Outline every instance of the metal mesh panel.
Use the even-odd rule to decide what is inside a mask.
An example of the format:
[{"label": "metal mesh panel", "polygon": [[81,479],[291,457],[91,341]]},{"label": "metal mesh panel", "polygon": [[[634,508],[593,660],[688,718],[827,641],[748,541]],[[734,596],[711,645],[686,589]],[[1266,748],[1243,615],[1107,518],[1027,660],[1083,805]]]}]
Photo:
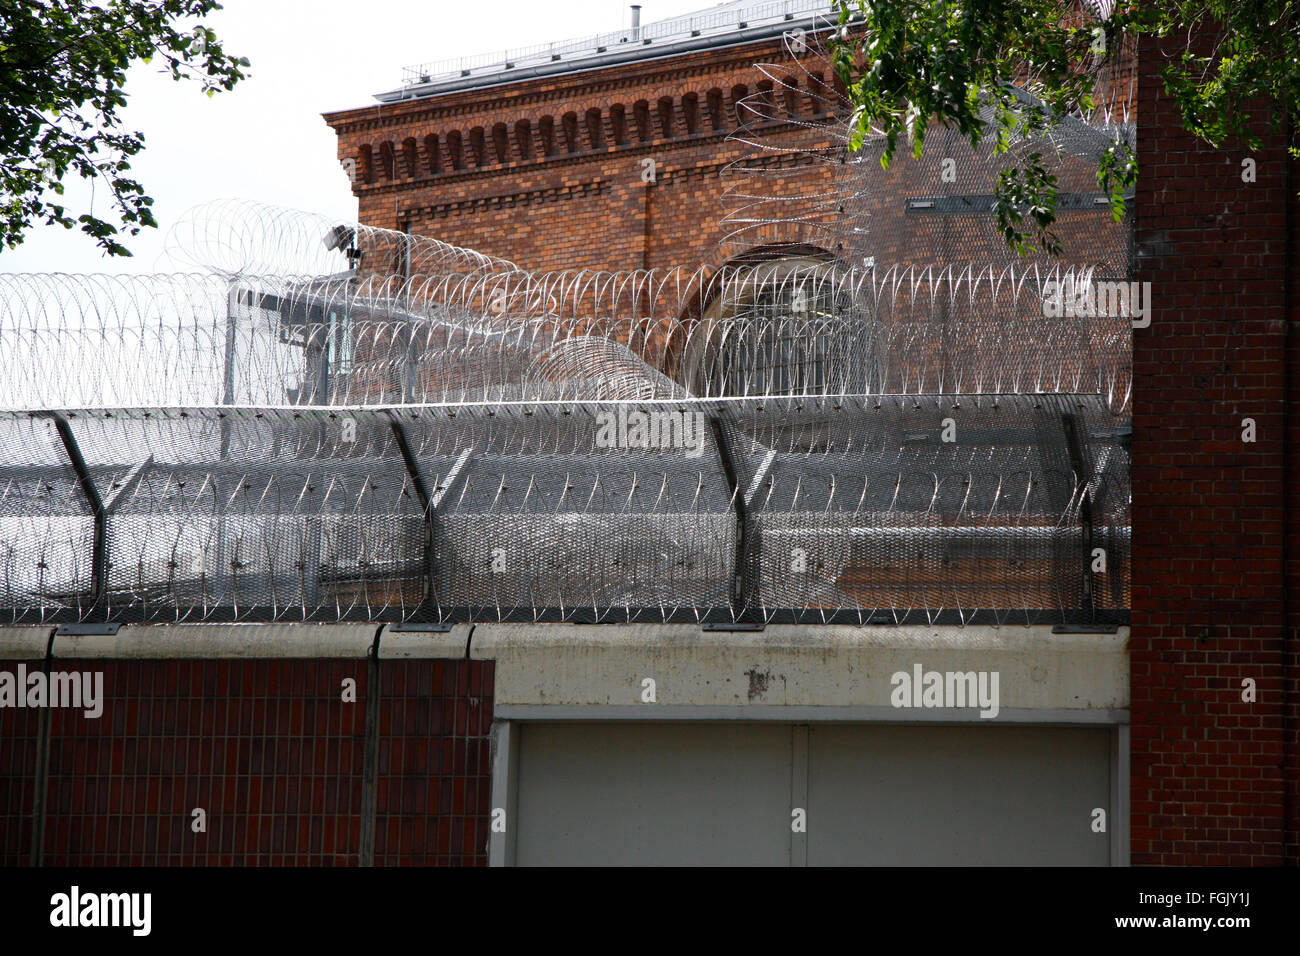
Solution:
[{"label": "metal mesh panel", "polygon": [[[366,667],[356,662],[312,661],[105,661],[81,659],[78,668],[104,673],[104,717],[89,721],[75,710],[53,709],[43,864],[58,866],[230,865],[356,865],[358,858],[365,708],[342,702],[337,689],[344,676],[354,680],[364,700]],[[193,831],[195,808],[206,811],[205,831]]]},{"label": "metal mesh panel", "polygon": [[[31,508],[21,521],[34,534],[13,559],[1,609],[11,620],[358,620],[457,619],[690,620],[923,618],[1030,613],[1041,620],[1085,617],[1125,607],[1128,541],[1127,455],[1114,420],[1097,396],[1023,395],[524,404],[327,409],[232,409],[80,411],[62,417],[99,504],[97,517],[73,493],[85,531],[76,550],[51,530],[70,517]],[[17,466],[34,483],[75,469],[48,459],[43,466]],[[1108,550],[1103,577],[1085,567],[1085,543]],[[10,412],[5,424],[42,430],[44,421]],[[97,525],[104,528],[104,555],[96,566],[92,546]]]},{"label": "metal mesh panel", "polygon": [[25,416],[0,417],[0,553],[0,604],[15,609],[15,623],[38,621],[46,612],[89,605],[95,527],[89,504],[67,462],[51,419]]},{"label": "metal mesh panel", "polygon": [[[797,413],[781,427],[793,447],[836,450],[835,457],[759,456],[760,446],[745,457],[753,490],[750,503],[761,551],[750,555],[749,567],[762,607],[858,606],[876,620],[895,620],[916,612],[958,611],[961,615],[980,608],[1021,609],[1080,606],[1078,595],[1070,593],[1082,576],[1073,510],[1074,476],[1063,446],[1059,402],[1019,399],[996,402],[892,403],[871,410],[876,421],[822,420]],[[944,441],[944,421],[950,424],[949,441]]]}]

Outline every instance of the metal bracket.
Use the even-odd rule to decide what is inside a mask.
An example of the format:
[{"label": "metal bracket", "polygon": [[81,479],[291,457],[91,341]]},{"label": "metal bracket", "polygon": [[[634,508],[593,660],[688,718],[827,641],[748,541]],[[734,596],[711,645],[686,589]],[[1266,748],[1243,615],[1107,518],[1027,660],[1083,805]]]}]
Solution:
[{"label": "metal bracket", "polygon": [[[996,195],[981,195],[908,197],[904,199],[904,211],[906,215],[923,214],[942,215],[991,214],[996,202]],[[1111,197],[1105,193],[1060,193],[1057,197],[1057,210],[1109,212],[1111,207]]]},{"label": "metal bracket", "polygon": [[121,623],[82,623],[80,624],[67,624],[59,625],[55,632],[55,637],[104,636],[116,636],[121,626]]},{"label": "metal bracket", "polygon": [[385,628],[385,632],[398,633],[447,633],[452,630],[453,624],[448,622],[439,622],[435,623],[405,623],[389,625]]},{"label": "metal bracket", "polygon": [[761,632],[765,630],[765,625],[760,623],[744,622],[720,622],[716,623],[705,623],[701,625],[703,631],[708,632]]},{"label": "metal bracket", "polygon": [[745,530],[748,523],[748,503],[745,494],[740,487],[738,473],[732,456],[725,425],[717,416],[710,416],[709,421],[717,449],[720,466],[728,484],[736,515],[736,538],[734,575],[729,590],[729,601],[733,614],[748,606],[744,592],[745,568],[745,557],[748,550],[745,538]]},{"label": "metal bracket", "polygon": [[1051,633],[1056,634],[1116,634],[1119,626],[1100,624],[1093,625],[1085,624],[1057,624],[1052,627]]},{"label": "metal bracket", "polygon": [[125,477],[103,502],[103,507],[106,515],[111,514],[128,498],[140,481],[146,470],[153,466],[153,456],[149,455],[136,464]]}]

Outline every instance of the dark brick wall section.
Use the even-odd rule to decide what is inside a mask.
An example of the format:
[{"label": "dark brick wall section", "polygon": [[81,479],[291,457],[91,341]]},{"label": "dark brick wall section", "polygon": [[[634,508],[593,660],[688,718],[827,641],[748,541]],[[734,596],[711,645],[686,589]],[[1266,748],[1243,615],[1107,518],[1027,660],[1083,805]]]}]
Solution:
[{"label": "dark brick wall section", "polygon": [[489,736],[492,720],[493,661],[408,661],[398,667],[385,663],[381,672],[379,763],[374,865],[486,865],[490,790]]},{"label": "dark brick wall section", "polygon": [[1285,674],[1284,746],[1286,755],[1284,770],[1286,809],[1286,863],[1291,866],[1300,866],[1300,278],[1300,196],[1300,164],[1293,161],[1290,166],[1287,186],[1289,209],[1287,216],[1289,260],[1286,320],[1290,331],[1287,337],[1286,371],[1287,391],[1286,480],[1285,484],[1287,560],[1285,592],[1287,599]]},{"label": "dark brick wall section", "polygon": [[[34,709],[0,707],[0,866],[27,866],[31,859],[35,803],[40,711]],[[16,675],[20,665],[25,665],[29,672],[43,668],[43,662],[3,660],[0,664],[0,671]]]},{"label": "dark brick wall section", "polygon": [[[1180,116],[1156,73],[1162,58],[1157,41],[1147,40],[1139,51],[1137,234],[1137,279],[1151,282],[1154,302],[1151,326],[1134,332],[1132,699],[1132,861],[1136,864],[1199,865],[1273,865],[1296,860],[1296,546],[1296,499],[1297,451],[1297,279],[1300,254],[1294,231],[1300,175],[1284,150],[1284,137],[1262,130],[1265,148],[1252,153],[1234,145],[1213,149],[1182,132]],[[1257,182],[1243,183],[1241,163],[1249,156],[1256,161]],[[1241,700],[1245,678],[1256,681],[1257,701]],[[1242,442],[1245,418],[1255,420],[1256,442]]]},{"label": "dark brick wall section", "polygon": [[[46,866],[170,865],[354,865],[358,862],[364,740],[366,669],[364,661],[75,661],[57,661],[59,669],[103,670],[106,700],[102,717],[93,720],[66,710],[53,710],[45,852]],[[345,677],[357,681],[357,703],[343,703],[341,688]],[[190,824],[195,807],[206,812],[206,832],[194,833]]]},{"label": "dark brick wall section", "polygon": [[[74,660],[55,660],[55,671],[103,671],[103,715],[93,720],[78,710],[51,709],[43,866],[355,866],[362,863],[367,723],[368,668],[365,660]],[[379,765],[375,786],[376,863],[384,865],[485,865],[489,791],[488,737],[492,716],[491,664],[457,661],[382,661],[378,666],[383,692],[374,728]],[[30,863],[40,710],[0,708],[0,865],[19,866]],[[206,833],[192,831],[193,809],[206,811]],[[344,679],[356,681],[356,703],[342,701]]]}]

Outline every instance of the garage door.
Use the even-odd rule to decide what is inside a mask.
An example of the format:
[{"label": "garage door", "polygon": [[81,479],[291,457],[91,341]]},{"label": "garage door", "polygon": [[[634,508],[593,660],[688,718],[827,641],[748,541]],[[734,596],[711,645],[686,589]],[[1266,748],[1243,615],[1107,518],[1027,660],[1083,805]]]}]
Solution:
[{"label": "garage door", "polygon": [[[720,723],[593,723],[518,724],[516,862],[522,865],[802,865],[1107,865],[1110,857],[1110,834],[1092,829],[1096,807],[1111,815],[1112,729],[1011,726],[803,725],[741,722]],[[806,833],[793,831],[792,810],[805,809]]]}]

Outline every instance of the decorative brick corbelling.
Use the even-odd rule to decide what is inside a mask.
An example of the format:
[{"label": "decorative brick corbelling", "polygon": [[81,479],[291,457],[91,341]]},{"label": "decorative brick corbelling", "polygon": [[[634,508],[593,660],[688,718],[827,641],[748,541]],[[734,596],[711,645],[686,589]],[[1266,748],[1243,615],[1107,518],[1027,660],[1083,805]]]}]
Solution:
[{"label": "decorative brick corbelling", "polygon": [[[778,41],[765,41],[745,47],[727,48],[728,56],[720,58],[709,50],[637,64],[624,64],[590,72],[602,76],[583,79],[586,73],[532,79],[486,90],[454,91],[436,96],[323,114],[326,122],[340,134],[378,131],[394,125],[429,123],[484,113],[496,113],[553,102],[566,102],[586,98],[609,98],[607,94],[679,83],[688,78],[750,74],[757,76],[756,66],[760,63],[786,63],[795,61]],[[657,68],[648,71],[643,68],[651,63]],[[755,57],[766,50],[767,56]]]}]

